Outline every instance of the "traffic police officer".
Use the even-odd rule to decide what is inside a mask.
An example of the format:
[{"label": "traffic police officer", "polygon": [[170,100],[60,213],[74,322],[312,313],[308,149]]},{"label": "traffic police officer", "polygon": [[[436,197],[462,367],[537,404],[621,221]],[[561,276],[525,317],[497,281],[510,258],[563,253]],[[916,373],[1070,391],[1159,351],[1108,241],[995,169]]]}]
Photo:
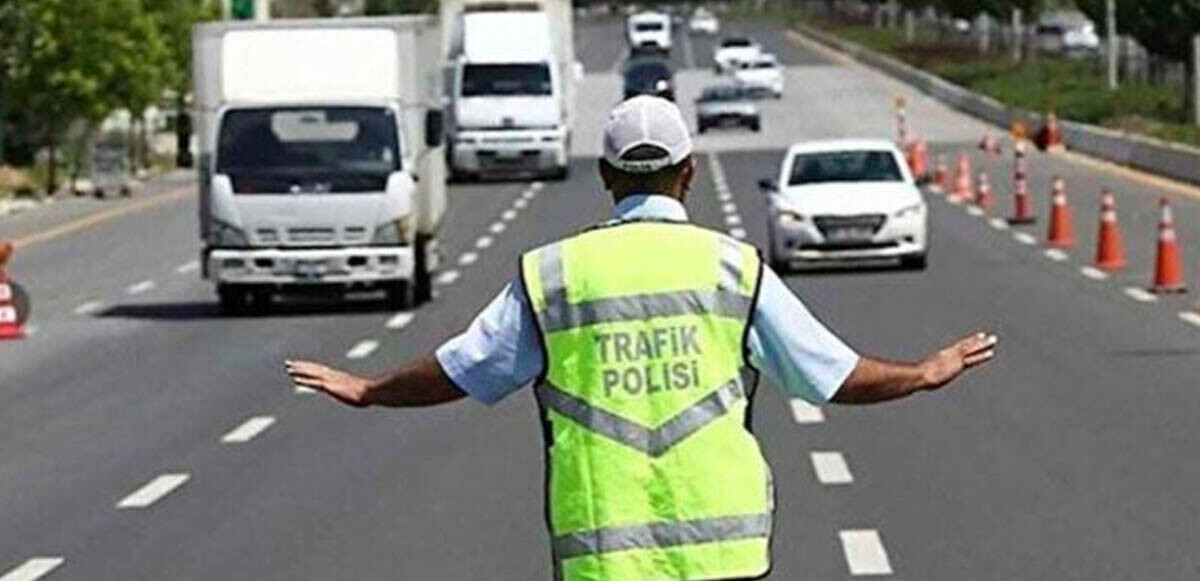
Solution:
[{"label": "traffic police officer", "polygon": [[557,578],[569,581],[636,581],[741,579],[763,576],[769,571],[773,504],[770,471],[745,420],[756,377],[761,371],[792,396],[813,402],[866,403],[888,400],[943,386],[968,368],[993,358],[997,338],[979,332],[917,363],[892,363],[856,354],[819,322],[762,261],[755,247],[689,223],[682,203],[695,173],[690,135],[677,107],[661,98],[641,96],[618,105],[606,123],[600,174],[617,207],[613,219],[523,255],[518,277],[459,335],[430,355],[378,379],[364,378],[308,361],[287,361],[287,370],[297,384],[317,388],[350,405],[420,406],[449,402],[469,395],[490,405],[536,379],[535,393],[547,426],[548,518]]}]

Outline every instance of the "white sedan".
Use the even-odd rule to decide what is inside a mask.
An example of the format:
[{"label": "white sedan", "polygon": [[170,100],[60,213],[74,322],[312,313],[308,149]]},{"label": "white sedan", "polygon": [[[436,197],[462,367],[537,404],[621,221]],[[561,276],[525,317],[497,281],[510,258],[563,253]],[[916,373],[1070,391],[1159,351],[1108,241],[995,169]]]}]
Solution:
[{"label": "white sedan", "polygon": [[745,37],[730,37],[723,40],[714,52],[713,60],[714,72],[720,74],[733,70],[740,62],[749,60],[758,56],[761,52],[761,46]]},{"label": "white sedan", "polygon": [[770,261],[777,269],[785,271],[796,263],[858,259],[898,259],[903,267],[925,269],[927,249],[927,207],[900,152],[892,142],[884,140],[828,140],[800,143],[792,146],[785,155],[777,180],[761,180],[759,186],[769,194]]},{"label": "white sedan", "polygon": [[777,99],[782,98],[784,89],[784,78],[783,69],[774,55],[763,53],[751,59],[738,63],[733,74],[735,82],[755,94],[767,93]]}]

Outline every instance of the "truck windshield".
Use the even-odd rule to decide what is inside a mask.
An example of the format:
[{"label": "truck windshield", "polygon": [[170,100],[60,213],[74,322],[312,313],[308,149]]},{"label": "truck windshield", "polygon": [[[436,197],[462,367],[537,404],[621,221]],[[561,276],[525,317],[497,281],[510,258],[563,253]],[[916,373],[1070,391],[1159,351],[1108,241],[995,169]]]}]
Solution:
[{"label": "truck windshield", "polygon": [[462,97],[488,96],[552,96],[552,88],[549,66],[543,62],[529,64],[469,64],[464,67],[462,82]]},{"label": "truck windshield", "polygon": [[326,193],[379,192],[384,191],[389,174],[400,169],[400,153],[396,120],[392,110],[376,107],[287,107],[231,110],[225,114],[220,127],[216,172],[229,176],[237,194],[274,193]]},{"label": "truck windshield", "polygon": [[640,22],[635,24],[635,30],[639,32],[651,32],[664,30],[664,24],[661,22]]}]

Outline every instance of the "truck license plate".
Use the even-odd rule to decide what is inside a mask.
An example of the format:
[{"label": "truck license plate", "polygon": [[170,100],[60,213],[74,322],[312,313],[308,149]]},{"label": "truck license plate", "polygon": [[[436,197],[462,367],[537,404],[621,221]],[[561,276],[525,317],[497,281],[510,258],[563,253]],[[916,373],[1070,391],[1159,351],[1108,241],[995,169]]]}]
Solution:
[{"label": "truck license plate", "polygon": [[328,269],[325,260],[297,260],[295,263],[294,271],[297,276],[305,278],[318,278],[324,275]]},{"label": "truck license plate", "polygon": [[844,227],[842,228],[831,229],[828,233],[828,238],[830,242],[838,242],[849,243],[870,241],[873,235],[872,229],[864,227]]}]

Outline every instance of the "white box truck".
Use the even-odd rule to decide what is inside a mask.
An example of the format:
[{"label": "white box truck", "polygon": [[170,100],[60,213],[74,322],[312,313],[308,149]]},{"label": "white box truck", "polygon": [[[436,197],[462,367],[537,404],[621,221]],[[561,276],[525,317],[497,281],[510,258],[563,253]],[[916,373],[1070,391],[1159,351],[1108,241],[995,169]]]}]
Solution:
[{"label": "white box truck", "polygon": [[572,13],[570,0],[510,1],[480,0],[445,0],[440,4],[448,49],[450,114],[448,159],[453,178],[469,179],[498,174],[529,174],[564,179],[568,176],[573,104],[576,84],[583,71],[574,54]]},{"label": "white box truck", "polygon": [[275,293],[318,290],[340,292],[380,288],[397,308],[406,308],[430,297],[431,273],[438,266],[437,231],[446,208],[442,113],[442,34],[434,16],[205,23],[193,31],[195,119],[200,153],[200,229],[203,276],[214,283],[223,310],[237,312],[269,305]]}]

